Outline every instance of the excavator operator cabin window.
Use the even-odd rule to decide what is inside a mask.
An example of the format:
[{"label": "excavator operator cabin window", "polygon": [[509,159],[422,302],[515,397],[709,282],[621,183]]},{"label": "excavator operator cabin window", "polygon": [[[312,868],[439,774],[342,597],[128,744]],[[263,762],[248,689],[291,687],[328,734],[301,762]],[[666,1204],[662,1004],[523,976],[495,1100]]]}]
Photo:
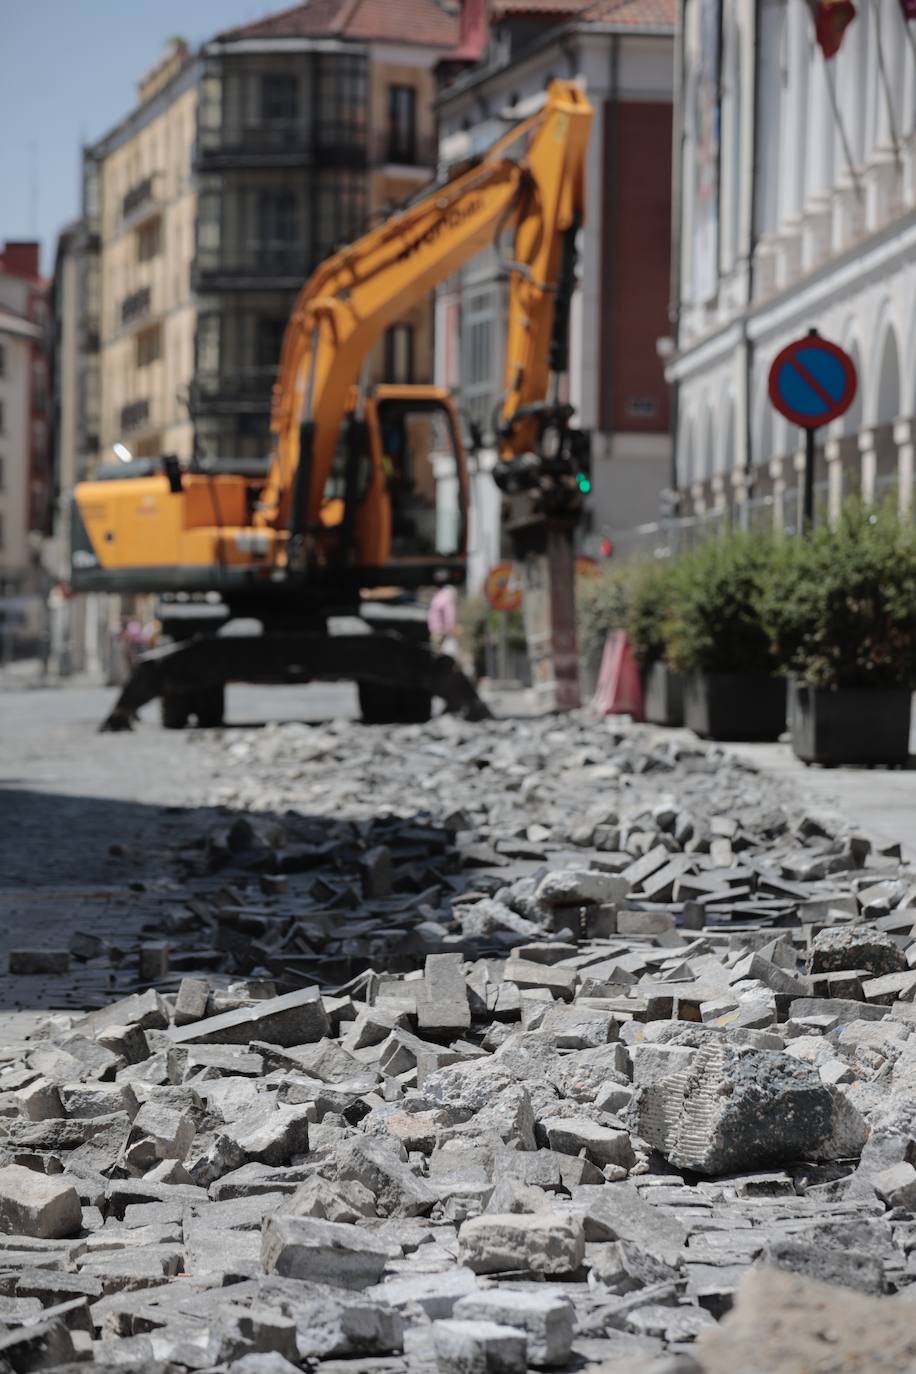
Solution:
[{"label": "excavator operator cabin window", "polygon": [[440,403],[433,401],[410,402],[393,399],[381,401],[378,407],[386,487],[391,507],[391,558],[396,559],[453,556],[461,552],[463,532],[463,511],[456,444],[449,413]]}]

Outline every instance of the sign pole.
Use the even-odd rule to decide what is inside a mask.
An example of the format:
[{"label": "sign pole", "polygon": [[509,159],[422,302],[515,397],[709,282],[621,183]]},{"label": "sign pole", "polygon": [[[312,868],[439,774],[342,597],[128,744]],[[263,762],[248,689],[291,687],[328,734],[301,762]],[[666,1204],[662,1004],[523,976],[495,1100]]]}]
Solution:
[{"label": "sign pole", "polygon": [[[805,461],[804,484],[803,515],[802,527],[805,532],[811,531],[814,526],[814,477],[815,455],[815,430],[814,426],[807,426],[805,432]],[[808,329],[808,337],[818,337],[818,331],[814,326]]]},{"label": "sign pole", "polygon": [[805,429],[805,460],[804,483],[803,516],[803,528],[806,532],[814,529],[814,479],[815,457],[815,440],[816,430],[812,427]]}]

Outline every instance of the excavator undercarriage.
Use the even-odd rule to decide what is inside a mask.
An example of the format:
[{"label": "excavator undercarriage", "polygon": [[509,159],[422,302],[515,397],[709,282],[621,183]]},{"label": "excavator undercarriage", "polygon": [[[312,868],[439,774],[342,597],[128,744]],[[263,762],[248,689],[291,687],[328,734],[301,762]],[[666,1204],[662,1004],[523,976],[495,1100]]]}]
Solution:
[{"label": "excavator undercarriage", "polygon": [[[565,709],[579,704],[574,619],[573,537],[583,503],[576,476],[589,440],[574,425],[566,394],[569,310],[575,283],[575,239],[584,214],[584,168],[592,111],[577,84],[553,81],[541,109],[518,121],[487,152],[319,266],[302,290],[287,324],[272,401],[273,454],[268,470],[257,474],[168,457],[149,468],[132,463],[77,486],[73,505],[73,588],[174,598],[162,619],[168,642],[142,656],[103,728],[128,728],[141,706],[160,696],[166,726],[220,723],[226,682],[282,683],[346,679],[357,681],[365,720],[425,720],[434,698],[474,719],[487,710],[453,658],[431,651],[419,607],[407,604],[420,588],[463,585],[467,553],[468,471],[455,408],[448,393],[434,387],[365,385],[367,358],[387,328],[487,245],[512,237],[504,262],[509,295],[502,397],[494,427],[504,526],[523,576],[525,619],[537,698],[543,706]],[[203,605],[202,619],[178,611],[180,604]]]}]

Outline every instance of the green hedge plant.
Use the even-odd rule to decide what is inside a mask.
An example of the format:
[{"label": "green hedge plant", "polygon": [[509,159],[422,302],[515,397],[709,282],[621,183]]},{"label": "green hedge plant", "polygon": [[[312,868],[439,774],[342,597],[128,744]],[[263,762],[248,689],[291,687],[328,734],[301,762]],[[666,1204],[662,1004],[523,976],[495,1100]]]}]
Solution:
[{"label": "green hedge plant", "polygon": [[912,526],[901,521],[892,503],[873,511],[855,499],[845,505],[835,528],[824,524],[804,539],[785,541],[779,557],[773,563],[762,604],[763,617],[779,668],[807,685],[831,689],[869,686],[916,687],[916,535]]},{"label": "green hedge plant", "polygon": [[672,571],[669,609],[663,632],[666,662],[683,673],[773,673],[776,668],[769,634],[762,618],[763,599],[780,546],[779,541],[760,534],[735,531],[707,541],[678,559]]},{"label": "green hedge plant", "polygon": [[576,577],[576,607],[578,651],[583,660],[595,660],[600,656],[609,633],[626,628],[627,623],[630,571],[626,565],[604,565],[596,576]]},{"label": "green hedge plant", "polygon": [[644,672],[654,664],[664,660],[666,655],[666,631],[674,610],[674,596],[679,571],[677,561],[670,559],[659,559],[638,564],[634,567],[629,588],[626,625],[630,645],[637,664]]}]

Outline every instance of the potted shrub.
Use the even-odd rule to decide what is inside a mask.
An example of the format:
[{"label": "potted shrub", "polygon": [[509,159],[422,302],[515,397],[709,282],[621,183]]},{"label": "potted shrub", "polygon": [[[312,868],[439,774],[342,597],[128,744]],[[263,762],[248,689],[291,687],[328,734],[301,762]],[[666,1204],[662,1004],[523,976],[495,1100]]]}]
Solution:
[{"label": "potted shrub", "polygon": [[793,541],[773,568],[762,608],[778,662],[790,676],[789,720],[793,750],[805,763],[901,765],[908,760],[912,690],[916,681],[916,536],[910,524],[901,522],[892,505],[874,513],[855,500],[845,506],[836,527],[821,526],[803,540]]},{"label": "potted shrub", "polygon": [[632,651],[643,677],[645,719],[652,723],[671,726],[683,725],[683,676],[665,661],[665,625],[671,613],[677,566],[669,559],[641,563],[635,568],[629,594],[627,616],[627,630]]},{"label": "potted shrub", "polygon": [[718,740],[774,740],[784,731],[786,720],[786,687],[784,678],[774,676],[775,666],[768,633],[761,619],[761,599],[775,547],[774,540],[760,535],[734,532],[706,542],[679,560],[672,589],[670,614],[665,632],[667,661],[684,675],[684,722],[699,735]]}]

